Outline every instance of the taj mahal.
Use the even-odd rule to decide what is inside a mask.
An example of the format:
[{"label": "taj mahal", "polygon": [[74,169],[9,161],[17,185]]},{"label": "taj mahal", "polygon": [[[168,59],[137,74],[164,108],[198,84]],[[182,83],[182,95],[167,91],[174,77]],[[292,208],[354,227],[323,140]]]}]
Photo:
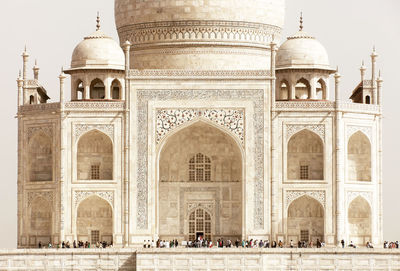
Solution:
[{"label": "taj mahal", "polygon": [[[359,83],[353,91],[341,89],[339,69],[331,67],[326,49],[307,29],[306,19],[300,18],[300,25],[285,25],[295,33],[288,37],[282,37],[285,8],[285,0],[192,0],[115,0],[115,18],[120,41],[115,41],[102,31],[99,16],[96,27],[72,51],[71,64],[60,73],[60,101],[52,101],[39,77],[39,66],[33,65],[33,79],[30,75],[29,51],[22,52],[23,69],[18,79],[18,248],[31,248],[43,244],[79,240],[92,242],[105,241],[121,248],[141,246],[144,240],[195,240],[201,236],[210,240],[263,239],[299,242],[322,240],[329,246],[336,246],[342,239],[359,244],[383,242],[382,201],[382,79],[378,70],[376,49],[371,50],[371,60],[361,66]],[[66,80],[70,80],[71,89],[66,88]],[[345,93],[348,100],[340,99]]]}]

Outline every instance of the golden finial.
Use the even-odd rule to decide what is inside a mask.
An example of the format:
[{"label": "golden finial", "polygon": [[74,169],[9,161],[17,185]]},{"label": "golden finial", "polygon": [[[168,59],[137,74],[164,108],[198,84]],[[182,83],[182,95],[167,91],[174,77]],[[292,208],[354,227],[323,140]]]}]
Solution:
[{"label": "golden finial", "polygon": [[300,20],[300,31],[304,30],[303,29],[303,15],[301,11]]},{"label": "golden finial", "polygon": [[96,30],[96,31],[100,30],[100,16],[98,11],[97,14],[97,18],[96,23],[97,21]]}]

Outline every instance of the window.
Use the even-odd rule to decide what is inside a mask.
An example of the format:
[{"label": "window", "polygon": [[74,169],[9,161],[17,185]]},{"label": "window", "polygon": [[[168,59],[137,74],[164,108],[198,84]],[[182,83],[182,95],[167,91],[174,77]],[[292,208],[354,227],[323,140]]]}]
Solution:
[{"label": "window", "polygon": [[371,103],[371,99],[370,96],[367,95],[366,98],[366,104],[370,104]]},{"label": "window", "polygon": [[189,217],[189,238],[190,242],[195,240],[198,233],[201,233],[205,239],[210,240],[211,240],[211,217],[209,213],[200,208],[191,213]]},{"label": "window", "polygon": [[90,99],[104,99],[105,97],[105,87],[103,83],[100,79],[96,79],[94,80],[93,80],[90,86]]},{"label": "window", "polygon": [[307,230],[301,230],[300,233],[300,239],[303,243],[303,241],[308,242],[309,240],[309,231]]},{"label": "window", "polygon": [[300,179],[303,180],[308,180],[309,178],[309,170],[307,165],[305,166],[300,166]]},{"label": "window", "polygon": [[112,95],[112,99],[121,99],[120,95],[120,91],[121,89],[119,81],[116,79],[112,82],[111,87]]},{"label": "window", "polygon": [[100,166],[98,165],[91,165],[91,179],[94,180],[99,180],[100,178]]},{"label": "window", "polygon": [[189,181],[192,182],[202,182],[206,181],[207,182],[211,181],[211,162],[210,158],[200,153],[199,153],[192,157],[189,161]]},{"label": "window", "polygon": [[30,104],[34,104],[34,96],[32,95],[31,94],[29,102]]},{"label": "window", "polygon": [[98,230],[92,230],[91,233],[91,244],[95,244],[100,241],[100,235]]}]

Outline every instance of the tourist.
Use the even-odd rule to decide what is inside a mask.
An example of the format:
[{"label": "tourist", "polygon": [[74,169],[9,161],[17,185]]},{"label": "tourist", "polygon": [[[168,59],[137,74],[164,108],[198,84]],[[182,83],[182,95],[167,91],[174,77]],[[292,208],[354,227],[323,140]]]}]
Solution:
[{"label": "tourist", "polygon": [[41,241],[39,241],[38,246],[39,250],[40,249],[42,248],[42,244]]},{"label": "tourist", "polygon": [[357,248],[356,247],[356,245],[352,243],[354,242],[352,240],[349,245],[349,247]]},{"label": "tourist", "polygon": [[322,246],[320,241],[318,238],[317,241],[317,248],[322,248],[320,247]]},{"label": "tourist", "polygon": [[290,248],[293,248],[294,247],[293,242],[293,240],[290,240]]},{"label": "tourist", "polygon": [[345,246],[345,242],[343,238],[341,241],[342,248],[346,247]]},{"label": "tourist", "polygon": [[52,245],[49,241],[48,246],[48,248],[52,248]]}]

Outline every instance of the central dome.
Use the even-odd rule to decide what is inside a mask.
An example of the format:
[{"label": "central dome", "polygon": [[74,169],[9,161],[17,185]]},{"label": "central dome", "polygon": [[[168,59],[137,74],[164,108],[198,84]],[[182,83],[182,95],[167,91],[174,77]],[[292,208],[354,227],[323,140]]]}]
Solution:
[{"label": "central dome", "polygon": [[269,57],[268,49],[273,36],[278,41],[284,21],[284,0],[148,0],[144,1],[130,0],[115,0],[115,17],[121,45],[128,39],[133,45],[131,54],[132,58],[131,68],[142,69],[262,69],[268,69]]}]

